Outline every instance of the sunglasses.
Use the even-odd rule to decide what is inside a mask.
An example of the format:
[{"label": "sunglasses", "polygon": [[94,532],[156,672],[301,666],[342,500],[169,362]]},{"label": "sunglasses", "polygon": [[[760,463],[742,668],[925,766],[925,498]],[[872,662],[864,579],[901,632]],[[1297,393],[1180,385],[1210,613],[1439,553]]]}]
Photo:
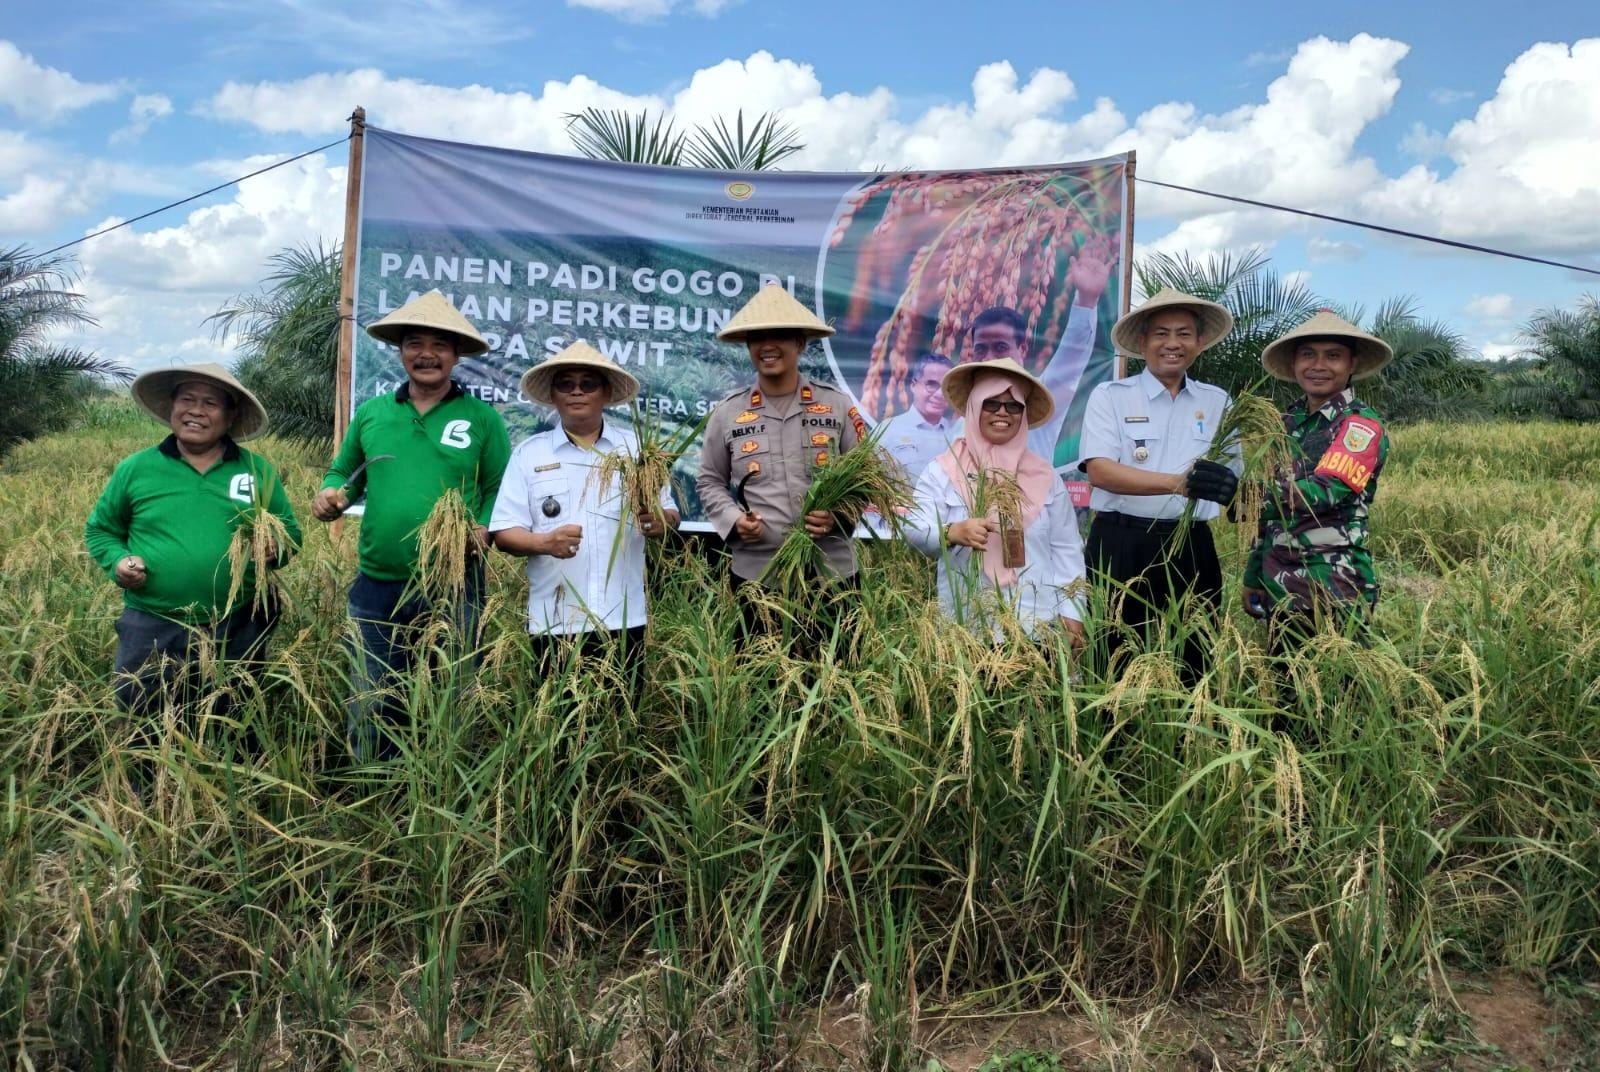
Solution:
[{"label": "sunglasses", "polygon": [[552,384],[553,390],[558,393],[567,394],[578,392],[586,394],[598,392],[604,385],[604,380],[596,376],[585,375],[583,376],[562,376],[555,379]]},{"label": "sunglasses", "polygon": [[1022,414],[1026,408],[1025,403],[1007,399],[991,398],[985,400],[980,404],[983,412],[993,414],[1004,413],[1014,416]]}]

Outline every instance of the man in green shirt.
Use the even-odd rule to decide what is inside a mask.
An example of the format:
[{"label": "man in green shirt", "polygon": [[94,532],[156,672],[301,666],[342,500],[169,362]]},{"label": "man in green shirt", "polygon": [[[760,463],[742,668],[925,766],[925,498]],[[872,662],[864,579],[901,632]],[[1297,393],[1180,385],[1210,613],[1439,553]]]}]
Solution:
[{"label": "man in green shirt", "polygon": [[236,528],[253,513],[264,510],[279,518],[286,539],[271,556],[281,566],[297,548],[302,534],[272,463],[238,445],[265,432],[268,418],[258,399],[218,364],[201,364],[156,370],[137,377],[131,388],[137,402],[172,431],[161,443],[122,460],[88,518],[84,537],[93,560],[124,592],[124,609],[116,624],[118,640],[114,661],[116,699],[122,708],[146,714],[174,684],[193,689],[201,637],[226,664],[259,655],[277,618],[272,598],[256,599],[260,578],[247,566],[230,602],[233,574],[229,550]]},{"label": "man in green shirt", "polygon": [[[414,666],[425,622],[435,611],[448,612],[460,641],[474,647],[483,597],[482,551],[487,545],[487,527],[510,450],[508,431],[497,410],[463,390],[450,376],[461,356],[485,353],[489,346],[471,323],[437,289],[418,297],[366,328],[370,336],[396,346],[408,380],[394,393],[371,398],[358,408],[311,510],[320,521],[333,521],[364,493],[365,503],[358,546],[358,573],[349,594],[349,613],[358,628],[349,728],[352,748],[359,758],[391,758],[397,751],[391,738],[379,730],[378,718],[393,726],[405,722],[405,704],[395,696],[397,683]],[[419,532],[442,496],[458,490],[475,523],[469,537],[471,560],[464,591],[447,606],[438,605],[419,587]]]}]

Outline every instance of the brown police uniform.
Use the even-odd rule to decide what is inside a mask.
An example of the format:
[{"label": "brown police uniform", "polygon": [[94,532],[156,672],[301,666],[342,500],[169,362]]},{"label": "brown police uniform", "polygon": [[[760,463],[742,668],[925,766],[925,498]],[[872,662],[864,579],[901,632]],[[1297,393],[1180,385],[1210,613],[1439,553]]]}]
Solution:
[{"label": "brown police uniform", "polygon": [[[797,392],[786,398],[765,397],[758,388],[743,388],[726,396],[714,409],[706,426],[696,487],[706,515],[730,548],[732,573],[740,580],[757,581],[791,528],[801,523],[803,502],[814,469],[834,455],[853,448],[866,433],[864,421],[844,393],[801,376]],[[818,540],[833,570],[841,577],[853,576],[857,568],[853,543],[848,534],[837,530]],[[745,502],[765,523],[761,540],[750,544],[731,534],[743,511],[734,498],[734,489],[742,480]]]}]

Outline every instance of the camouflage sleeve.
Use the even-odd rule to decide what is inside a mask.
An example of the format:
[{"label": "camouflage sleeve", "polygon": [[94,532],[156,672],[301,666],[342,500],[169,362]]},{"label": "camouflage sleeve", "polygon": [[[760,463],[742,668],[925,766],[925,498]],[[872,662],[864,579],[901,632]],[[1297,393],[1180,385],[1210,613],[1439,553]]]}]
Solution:
[{"label": "camouflage sleeve", "polygon": [[1292,500],[1314,510],[1341,505],[1362,495],[1381,469],[1388,452],[1388,438],[1376,416],[1364,413],[1346,415],[1335,430],[1329,447],[1316,462],[1310,473],[1293,482]]}]

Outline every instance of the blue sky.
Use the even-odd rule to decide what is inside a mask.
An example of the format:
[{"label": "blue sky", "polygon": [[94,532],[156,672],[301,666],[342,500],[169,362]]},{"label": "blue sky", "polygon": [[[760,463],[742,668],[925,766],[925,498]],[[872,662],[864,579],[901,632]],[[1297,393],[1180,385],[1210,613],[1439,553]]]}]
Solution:
[{"label": "blue sky", "polygon": [[[1591,0],[1531,4],[1121,5],[818,2],[786,6],[749,0],[576,0],[497,6],[454,0],[398,0],[381,6],[285,0],[51,4],[13,0],[0,9],[0,244],[45,248],[341,135],[351,105],[365,104],[372,122],[398,130],[548,151],[567,150],[559,116],[586,105],[670,107],[690,121],[737,108],[781,108],[810,146],[795,166],[833,170],[1041,163],[1136,149],[1141,174],[1600,267],[1600,14]],[[228,356],[202,323],[229,295],[255,287],[274,249],[337,236],[342,209],[343,147],[78,247],[82,284],[103,324],[72,339],[139,366]],[[1534,310],[1600,291],[1600,277],[1429,248],[1356,230],[1172,195],[1140,187],[1137,236],[1140,249],[1203,254],[1258,245],[1328,298],[1372,307],[1393,294],[1414,294],[1424,315],[1449,321],[1490,357],[1514,351],[1518,325]]]}]

